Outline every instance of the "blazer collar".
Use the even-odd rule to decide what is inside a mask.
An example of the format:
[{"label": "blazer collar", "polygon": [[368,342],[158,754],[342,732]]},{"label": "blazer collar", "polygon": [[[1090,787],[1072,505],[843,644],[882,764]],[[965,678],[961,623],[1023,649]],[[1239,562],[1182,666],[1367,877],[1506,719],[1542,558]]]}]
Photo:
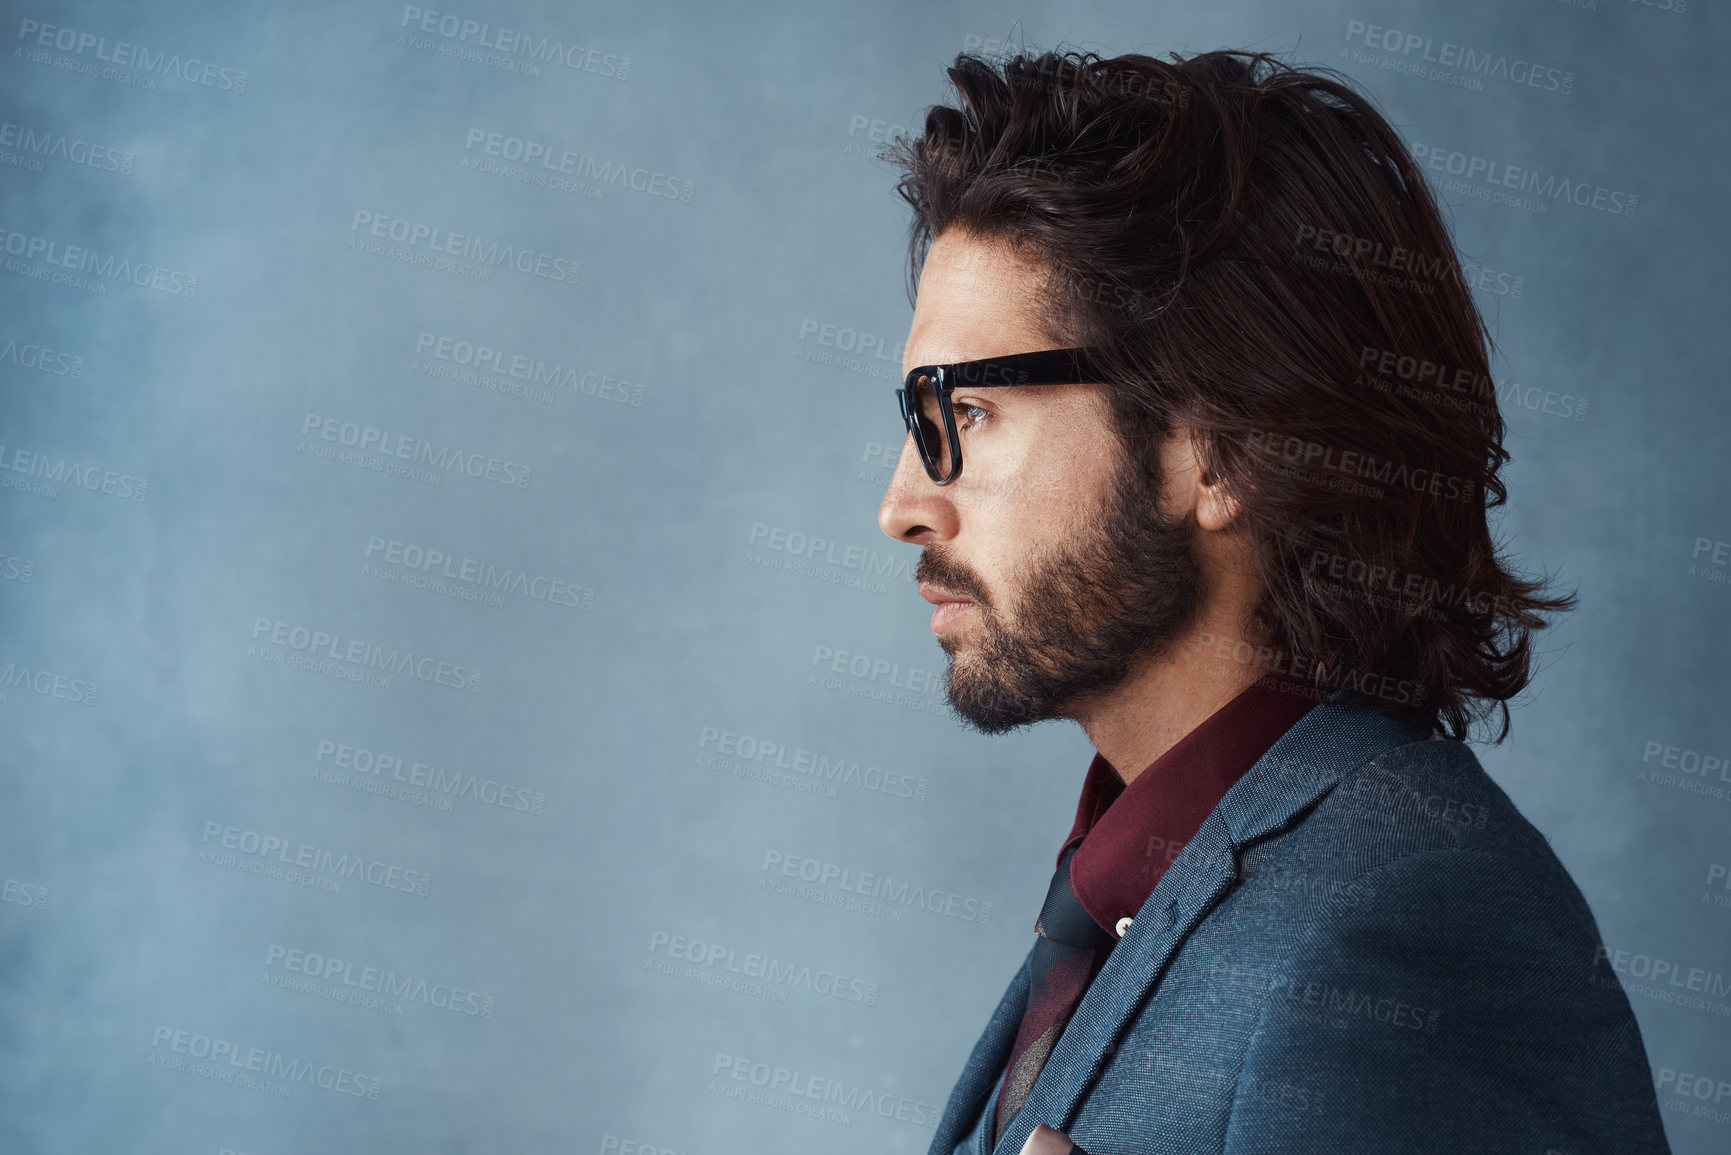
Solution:
[{"label": "blazer collar", "polygon": [[1339,692],[1304,715],[1229,790],[1163,876],[1081,1001],[1026,1101],[992,1149],[999,1155],[1016,1155],[1038,1122],[1066,1131],[1121,1032],[1146,999],[1182,941],[1237,881],[1237,853],[1245,846],[1282,829],[1327,793],[1345,774],[1394,747],[1431,736],[1425,724],[1388,718]]}]

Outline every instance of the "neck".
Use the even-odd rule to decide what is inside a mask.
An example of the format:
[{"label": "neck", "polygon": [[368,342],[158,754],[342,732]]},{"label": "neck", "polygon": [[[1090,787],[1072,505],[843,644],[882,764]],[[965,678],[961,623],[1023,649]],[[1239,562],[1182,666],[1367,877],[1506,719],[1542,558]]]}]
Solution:
[{"label": "neck", "polygon": [[[1147,661],[1131,677],[1111,691],[1093,697],[1073,714],[1095,747],[1128,784],[1202,722],[1258,680],[1275,664],[1271,654],[1252,645],[1246,651],[1241,629],[1208,615],[1174,644]],[[1233,654],[1256,653],[1261,660],[1247,663],[1234,659]]]}]

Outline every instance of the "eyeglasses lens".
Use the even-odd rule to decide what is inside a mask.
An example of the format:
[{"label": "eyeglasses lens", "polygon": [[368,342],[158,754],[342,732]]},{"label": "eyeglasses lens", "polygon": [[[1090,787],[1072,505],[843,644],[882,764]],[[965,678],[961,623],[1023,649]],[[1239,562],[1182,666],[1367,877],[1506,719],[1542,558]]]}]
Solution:
[{"label": "eyeglasses lens", "polygon": [[935,381],[929,375],[921,374],[914,378],[912,392],[911,407],[915,420],[916,436],[923,460],[936,476],[945,477],[950,471],[950,454]]}]

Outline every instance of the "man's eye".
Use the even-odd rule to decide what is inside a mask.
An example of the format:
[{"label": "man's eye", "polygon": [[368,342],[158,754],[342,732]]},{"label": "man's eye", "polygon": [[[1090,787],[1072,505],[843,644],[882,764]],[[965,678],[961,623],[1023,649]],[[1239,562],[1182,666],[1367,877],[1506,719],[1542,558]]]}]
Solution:
[{"label": "man's eye", "polygon": [[954,410],[957,422],[958,430],[965,430],[975,427],[991,415],[988,411],[975,405],[958,404]]}]

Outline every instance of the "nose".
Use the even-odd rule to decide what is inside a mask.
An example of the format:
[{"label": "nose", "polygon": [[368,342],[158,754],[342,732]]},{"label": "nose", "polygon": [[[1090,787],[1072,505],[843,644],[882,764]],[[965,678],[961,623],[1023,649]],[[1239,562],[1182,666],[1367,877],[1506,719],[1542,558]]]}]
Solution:
[{"label": "nose", "polygon": [[904,439],[896,467],[881,503],[878,518],[881,531],[894,540],[921,545],[947,541],[954,537],[959,526],[956,508],[943,489],[933,483],[927,474],[911,435]]}]

